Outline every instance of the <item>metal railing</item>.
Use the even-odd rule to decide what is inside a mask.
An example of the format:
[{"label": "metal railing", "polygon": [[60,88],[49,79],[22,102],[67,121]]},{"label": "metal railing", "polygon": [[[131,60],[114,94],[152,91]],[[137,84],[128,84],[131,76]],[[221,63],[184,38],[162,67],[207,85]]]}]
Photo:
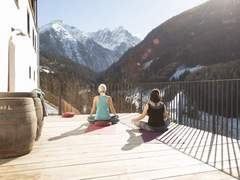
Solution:
[{"label": "metal railing", "polygon": [[240,89],[240,79],[235,79],[233,80],[215,80],[180,82],[155,83],[149,84],[138,84],[137,87],[140,91],[140,110],[143,104],[147,103],[148,99],[148,95],[152,88],[159,88],[164,101],[170,113],[171,120],[179,124],[180,124],[208,131],[216,134],[220,134],[226,136],[234,138],[239,139],[240,131],[240,105],[239,107],[240,99],[239,95]]},{"label": "metal railing", "polygon": [[[125,113],[142,112],[143,107],[149,100],[149,96],[152,89],[158,88],[170,114],[170,118],[174,123],[171,124],[168,131],[154,138],[162,143],[166,144],[179,151],[205,163],[227,174],[239,179],[240,175],[239,162],[240,116],[240,79],[234,79],[230,80],[216,80],[194,81],[161,82],[153,83],[126,84],[107,84],[107,94],[111,96],[115,107],[118,113]],[[89,114],[91,107],[93,98],[97,94],[97,86],[87,86],[78,88],[72,93],[72,98],[68,97],[68,101],[75,105],[81,114]],[[68,93],[63,90],[61,95],[65,98]],[[147,134],[148,137],[152,135]]]},{"label": "metal railing", "polygon": [[[158,88],[169,111],[171,120],[179,124],[188,126],[208,131],[214,133],[224,135],[230,137],[239,139],[240,133],[240,98],[239,94],[240,88],[240,79],[233,79],[231,80],[216,80],[194,81],[161,82],[153,83],[125,84],[107,84],[108,88],[107,92],[112,98],[116,109],[118,113],[124,113],[141,112],[144,106],[148,101],[150,92],[154,88]],[[97,86],[86,86],[77,88],[77,92],[75,92],[71,93],[71,97],[65,98],[64,91],[61,96],[68,100],[68,104],[74,104],[74,107],[82,114],[89,114],[91,107],[93,98],[97,93]]]}]

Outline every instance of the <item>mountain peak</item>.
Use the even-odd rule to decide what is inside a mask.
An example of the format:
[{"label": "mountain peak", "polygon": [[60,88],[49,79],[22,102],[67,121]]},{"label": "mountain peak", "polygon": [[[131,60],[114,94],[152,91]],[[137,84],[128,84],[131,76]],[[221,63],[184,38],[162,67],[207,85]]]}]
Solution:
[{"label": "mountain peak", "polygon": [[64,24],[63,20],[58,19],[53,21],[49,24],[59,24],[63,25]]},{"label": "mountain peak", "polygon": [[119,26],[117,27],[112,31],[127,31],[123,26]]},{"label": "mountain peak", "polygon": [[108,28],[104,28],[101,30],[98,31],[106,32],[110,32],[111,30]]},{"label": "mountain peak", "polygon": [[62,27],[63,25],[64,27],[64,24],[62,20],[55,20],[45,25],[41,26],[39,31],[41,32],[39,33],[43,33],[50,30],[50,29],[54,29],[57,28],[58,29]]},{"label": "mountain peak", "polygon": [[102,46],[108,49],[113,50],[121,46],[121,48],[124,43],[125,45],[126,50],[129,48],[134,46],[140,42],[140,39],[134,36],[126,30],[123,26],[119,26],[112,30],[110,30],[106,28],[102,30],[97,31],[90,34],[91,38],[95,39],[93,40],[95,41]]}]

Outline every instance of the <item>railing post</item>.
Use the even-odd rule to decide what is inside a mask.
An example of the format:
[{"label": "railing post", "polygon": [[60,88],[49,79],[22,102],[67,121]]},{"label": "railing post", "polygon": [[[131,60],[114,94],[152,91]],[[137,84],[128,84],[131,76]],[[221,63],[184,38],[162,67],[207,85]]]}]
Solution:
[{"label": "railing post", "polygon": [[128,85],[129,89],[130,97],[130,112],[133,113],[133,109],[132,104],[133,106],[132,102],[132,98],[131,98],[133,95],[134,94],[132,88],[132,84],[130,85],[129,83],[129,87]]},{"label": "railing post", "polygon": [[183,105],[183,98],[182,100],[183,96],[182,85],[180,82],[178,92],[179,92],[179,96],[178,109],[178,116],[179,124],[183,124],[183,120],[182,115],[183,107],[182,109]]},{"label": "railing post", "polygon": [[237,120],[236,124],[237,134],[236,135],[238,140],[239,138],[239,130],[240,132],[239,123],[240,119],[239,118],[239,80],[237,80],[236,83],[236,88],[237,86],[236,91],[236,100],[237,98],[236,105],[236,120]]},{"label": "railing post", "polygon": [[231,83],[230,98],[231,103],[230,104],[230,108],[231,110],[229,118],[231,118],[231,138],[233,138],[234,134],[233,129],[234,131],[233,124],[233,115],[234,117],[233,112],[233,107],[234,109],[233,100],[234,86],[234,81],[232,80],[229,82]]},{"label": "railing post", "polygon": [[212,114],[211,112],[212,116],[212,128],[213,134],[216,134],[216,118],[215,115],[216,117],[215,112],[215,102],[216,104],[215,98],[216,94],[215,93],[215,87],[216,89],[215,85],[215,81],[213,81],[211,82],[212,92],[212,97],[211,95],[212,99]]},{"label": "railing post", "polygon": [[141,88],[140,95],[140,109],[139,110],[141,114],[143,110],[143,93]]},{"label": "railing post", "polygon": [[225,120],[226,132],[225,131],[226,134],[224,135],[228,137],[229,135],[229,127],[228,120],[228,116],[229,112],[228,114],[229,109],[228,106],[229,100],[228,102],[229,95],[228,97],[229,93],[228,91],[229,89],[229,85],[228,81],[225,81],[225,85],[226,83],[225,88],[226,89],[225,96],[225,114],[226,112],[225,116]]},{"label": "railing post", "polygon": [[220,122],[219,115],[219,101],[220,103],[219,98],[220,100],[219,93],[219,81],[216,81],[216,98],[215,102],[217,103],[215,105],[216,109],[215,107],[216,121],[216,133],[219,134],[219,120]]},{"label": "railing post", "polygon": [[62,113],[62,85],[60,82],[60,92],[59,90],[60,94],[59,92],[59,97],[58,108],[59,106],[58,112],[60,116]]}]

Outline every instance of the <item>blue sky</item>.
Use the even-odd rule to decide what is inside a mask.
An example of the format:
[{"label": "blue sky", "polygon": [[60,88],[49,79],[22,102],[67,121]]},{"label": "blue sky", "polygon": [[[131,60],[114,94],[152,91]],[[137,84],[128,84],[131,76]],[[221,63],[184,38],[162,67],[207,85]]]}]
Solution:
[{"label": "blue sky", "polygon": [[186,10],[196,6],[203,3],[208,0],[39,0],[39,24],[40,26],[48,23],[54,20],[59,19],[63,20],[67,24],[72,25],[77,27],[83,31],[90,32],[105,28],[113,29],[121,25],[135,35],[139,36],[140,38],[144,38],[150,31],[168,19]]}]

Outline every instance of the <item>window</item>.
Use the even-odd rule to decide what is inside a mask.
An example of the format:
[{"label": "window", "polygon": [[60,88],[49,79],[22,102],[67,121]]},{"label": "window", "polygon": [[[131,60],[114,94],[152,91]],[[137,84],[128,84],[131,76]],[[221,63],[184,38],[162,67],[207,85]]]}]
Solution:
[{"label": "window", "polygon": [[29,66],[29,78],[30,80],[32,75],[31,74],[31,66]]},{"label": "window", "polygon": [[27,31],[30,38],[30,16],[28,10],[27,12]]}]

